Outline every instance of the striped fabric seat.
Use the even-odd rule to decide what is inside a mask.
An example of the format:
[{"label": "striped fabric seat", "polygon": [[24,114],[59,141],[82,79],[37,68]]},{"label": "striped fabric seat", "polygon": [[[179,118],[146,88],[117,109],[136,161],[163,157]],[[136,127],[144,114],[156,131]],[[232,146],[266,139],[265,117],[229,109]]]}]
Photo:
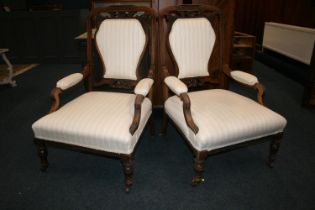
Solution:
[{"label": "striped fabric seat", "polygon": [[176,124],[192,145],[195,148],[200,151],[204,150],[209,151],[219,148],[240,143],[254,139],[279,133],[283,131],[286,124],[286,119],[269,109],[248,98],[227,90],[216,89],[193,92],[188,93],[191,103],[191,109],[193,120],[199,128],[199,131],[196,136],[191,129],[187,125],[184,116],[182,102],[178,96],[169,97],[165,104],[165,110],[168,115]]},{"label": "striped fabric seat", "polygon": [[129,129],[133,119],[135,95],[133,94],[105,92],[97,92],[95,91],[86,93],[66,104],[56,111],[43,117],[34,123],[32,127],[35,134],[35,138],[64,143],[99,150],[124,154],[131,154],[152,112],[152,106],[150,100],[145,98],[142,104],[141,111],[141,119],[137,131],[131,136]]}]

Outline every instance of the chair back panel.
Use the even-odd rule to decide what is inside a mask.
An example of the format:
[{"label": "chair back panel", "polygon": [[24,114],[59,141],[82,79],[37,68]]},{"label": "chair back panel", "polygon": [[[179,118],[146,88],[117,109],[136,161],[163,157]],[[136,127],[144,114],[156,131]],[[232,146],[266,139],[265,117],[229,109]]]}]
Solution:
[{"label": "chair back panel", "polygon": [[[224,13],[218,8],[213,6],[203,5],[181,5],[179,6],[171,6],[164,9],[160,14],[167,32],[165,42],[168,54],[171,59],[172,63],[163,63],[167,68],[172,70],[163,76],[167,76],[168,74],[176,76],[184,82],[190,90],[197,90],[222,87],[223,76],[224,30]],[[168,66],[173,65],[173,67]]]},{"label": "chair back panel", "polygon": [[215,42],[216,36],[211,24],[208,19],[202,17],[200,18],[180,18],[176,20],[173,24],[172,28],[169,35],[169,41],[170,47],[175,58],[178,68],[178,78],[184,78],[205,76],[209,76],[208,68],[208,64]]},{"label": "chair back panel", "polygon": [[91,73],[86,81],[88,90],[109,88],[124,92],[133,91],[137,83],[144,77],[153,77],[155,66],[156,48],[155,44],[156,22],[156,13],[152,8],[146,7],[127,5],[122,5],[118,6],[112,6],[92,9],[87,22],[87,63]]},{"label": "chair back panel", "polygon": [[104,78],[124,79],[131,80],[137,80],[137,70],[140,58],[144,50],[146,43],[146,35],[144,31],[140,22],[136,19],[129,18],[131,19],[107,19],[102,22],[96,34],[96,39],[97,47],[105,68]]}]

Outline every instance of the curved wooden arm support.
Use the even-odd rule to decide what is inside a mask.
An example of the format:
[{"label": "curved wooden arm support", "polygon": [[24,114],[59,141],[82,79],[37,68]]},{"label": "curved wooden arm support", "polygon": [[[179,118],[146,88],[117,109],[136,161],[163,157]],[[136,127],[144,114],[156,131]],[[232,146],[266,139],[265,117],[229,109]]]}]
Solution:
[{"label": "curved wooden arm support", "polygon": [[252,86],[248,85],[234,79],[231,75],[231,70],[230,68],[226,63],[223,67],[223,71],[225,75],[226,75],[231,79],[244,86],[247,87],[254,89],[257,91],[257,100],[259,104],[264,105],[264,94],[265,90],[264,86],[260,83],[257,83]]},{"label": "curved wooden arm support", "polygon": [[232,79],[233,79],[231,76],[231,69],[230,68],[226,63],[223,67],[223,71],[225,75]]},{"label": "curved wooden arm support", "polygon": [[55,87],[51,92],[52,103],[51,108],[49,112],[50,113],[51,113],[59,109],[60,105],[60,95],[62,92],[63,91],[59,88]]},{"label": "curved wooden arm support", "polygon": [[264,101],[265,87],[260,83],[256,83],[254,86],[255,90],[256,88],[257,94],[257,101],[262,105],[264,105]]},{"label": "curved wooden arm support", "polygon": [[134,115],[132,123],[129,129],[130,134],[133,135],[138,128],[140,122],[141,114],[141,106],[143,99],[144,101],[144,96],[139,94],[137,94],[136,97],[134,107],[135,108],[134,111]]},{"label": "curved wooden arm support", "polygon": [[[57,87],[56,87],[52,89],[51,93],[52,103],[49,113],[53,112],[59,109],[60,105],[60,95],[63,91],[63,90]],[[89,76],[90,72],[90,69],[88,64],[84,66],[81,72],[82,76],[83,74],[83,79],[84,79]]]},{"label": "curved wooden arm support", "polygon": [[[145,96],[140,94],[136,94],[135,102],[134,107],[134,114],[132,123],[129,129],[130,134],[133,135],[138,128],[140,122],[141,116],[141,106],[143,101],[145,97]],[[155,64],[151,64],[148,73],[148,78],[149,78],[153,79],[154,77]],[[153,98],[153,89],[152,86],[148,94],[148,97],[152,102]]]},{"label": "curved wooden arm support", "polygon": [[[195,123],[194,123],[191,112],[191,105],[189,97],[187,93],[181,93],[179,97],[183,102],[183,109],[185,120],[189,128],[196,134],[199,132],[199,129]],[[163,95],[164,101],[166,101],[169,96],[169,89],[167,85],[163,82]],[[163,80],[161,81],[164,81],[165,78],[169,76],[169,74],[168,70],[166,66],[162,66],[162,76]]]},{"label": "curved wooden arm support", "polygon": [[[148,78],[150,78],[154,80],[154,76],[155,68],[153,64],[150,66],[150,67],[148,75]],[[148,98],[149,98],[152,103],[153,101],[153,93],[154,87],[153,89],[154,84],[154,82],[148,94]]]},{"label": "curved wooden arm support", "polygon": [[92,87],[93,85],[92,84],[91,69],[90,64],[86,64],[88,65],[85,65],[81,72],[83,76],[85,90],[88,91],[92,91],[93,87]]},{"label": "curved wooden arm support", "polygon": [[89,76],[91,71],[90,70],[90,65],[88,64],[86,65],[85,65],[81,71],[82,76],[83,74],[83,79],[84,79]]},{"label": "curved wooden arm support", "polygon": [[169,90],[167,86],[164,82],[164,79],[169,76],[169,73],[167,68],[165,67],[167,66],[162,66],[162,85],[163,97],[163,101],[166,101],[169,96]]},{"label": "curved wooden arm support", "polygon": [[187,93],[182,93],[181,95],[180,93],[180,98],[183,102],[183,110],[185,119],[188,126],[196,135],[199,131],[199,129],[195,123],[194,123],[191,112],[191,105],[189,97]]}]

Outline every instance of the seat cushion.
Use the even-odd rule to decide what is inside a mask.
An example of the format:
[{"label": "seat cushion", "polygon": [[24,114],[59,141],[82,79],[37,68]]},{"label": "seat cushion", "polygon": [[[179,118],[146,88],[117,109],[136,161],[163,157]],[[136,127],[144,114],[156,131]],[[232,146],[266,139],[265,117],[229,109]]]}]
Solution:
[{"label": "seat cushion", "polygon": [[145,98],[142,104],[141,113],[141,119],[137,130],[132,136],[128,130],[133,120],[135,96],[134,94],[103,92],[95,92],[86,93],[61,107],[60,109],[41,118],[32,125],[35,137],[39,139],[65,143],[84,147],[94,149],[116,153],[128,154],[132,153],[135,146],[152,111],[152,106],[150,100]]},{"label": "seat cushion", "polygon": [[270,135],[282,132],[286,125],[286,119],[280,115],[250,99],[230,91],[219,89],[213,89],[188,93],[191,101],[191,110],[193,119],[195,123],[199,128],[199,131],[196,136],[191,129],[186,124],[183,112],[182,102],[178,96],[170,97],[165,103],[165,111],[176,124],[189,141],[194,148],[200,151],[206,150],[209,151],[231,145]]}]

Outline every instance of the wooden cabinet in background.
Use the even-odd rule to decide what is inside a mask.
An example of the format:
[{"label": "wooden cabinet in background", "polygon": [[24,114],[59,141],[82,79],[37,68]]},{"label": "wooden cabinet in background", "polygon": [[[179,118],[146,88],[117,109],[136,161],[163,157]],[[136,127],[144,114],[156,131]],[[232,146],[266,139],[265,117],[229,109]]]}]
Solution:
[{"label": "wooden cabinet in background", "polygon": [[233,39],[233,47],[231,63],[231,68],[234,69],[242,70],[248,72],[252,72],[252,68],[254,64],[255,54],[256,37],[252,35],[244,33],[238,32],[234,32]]}]

